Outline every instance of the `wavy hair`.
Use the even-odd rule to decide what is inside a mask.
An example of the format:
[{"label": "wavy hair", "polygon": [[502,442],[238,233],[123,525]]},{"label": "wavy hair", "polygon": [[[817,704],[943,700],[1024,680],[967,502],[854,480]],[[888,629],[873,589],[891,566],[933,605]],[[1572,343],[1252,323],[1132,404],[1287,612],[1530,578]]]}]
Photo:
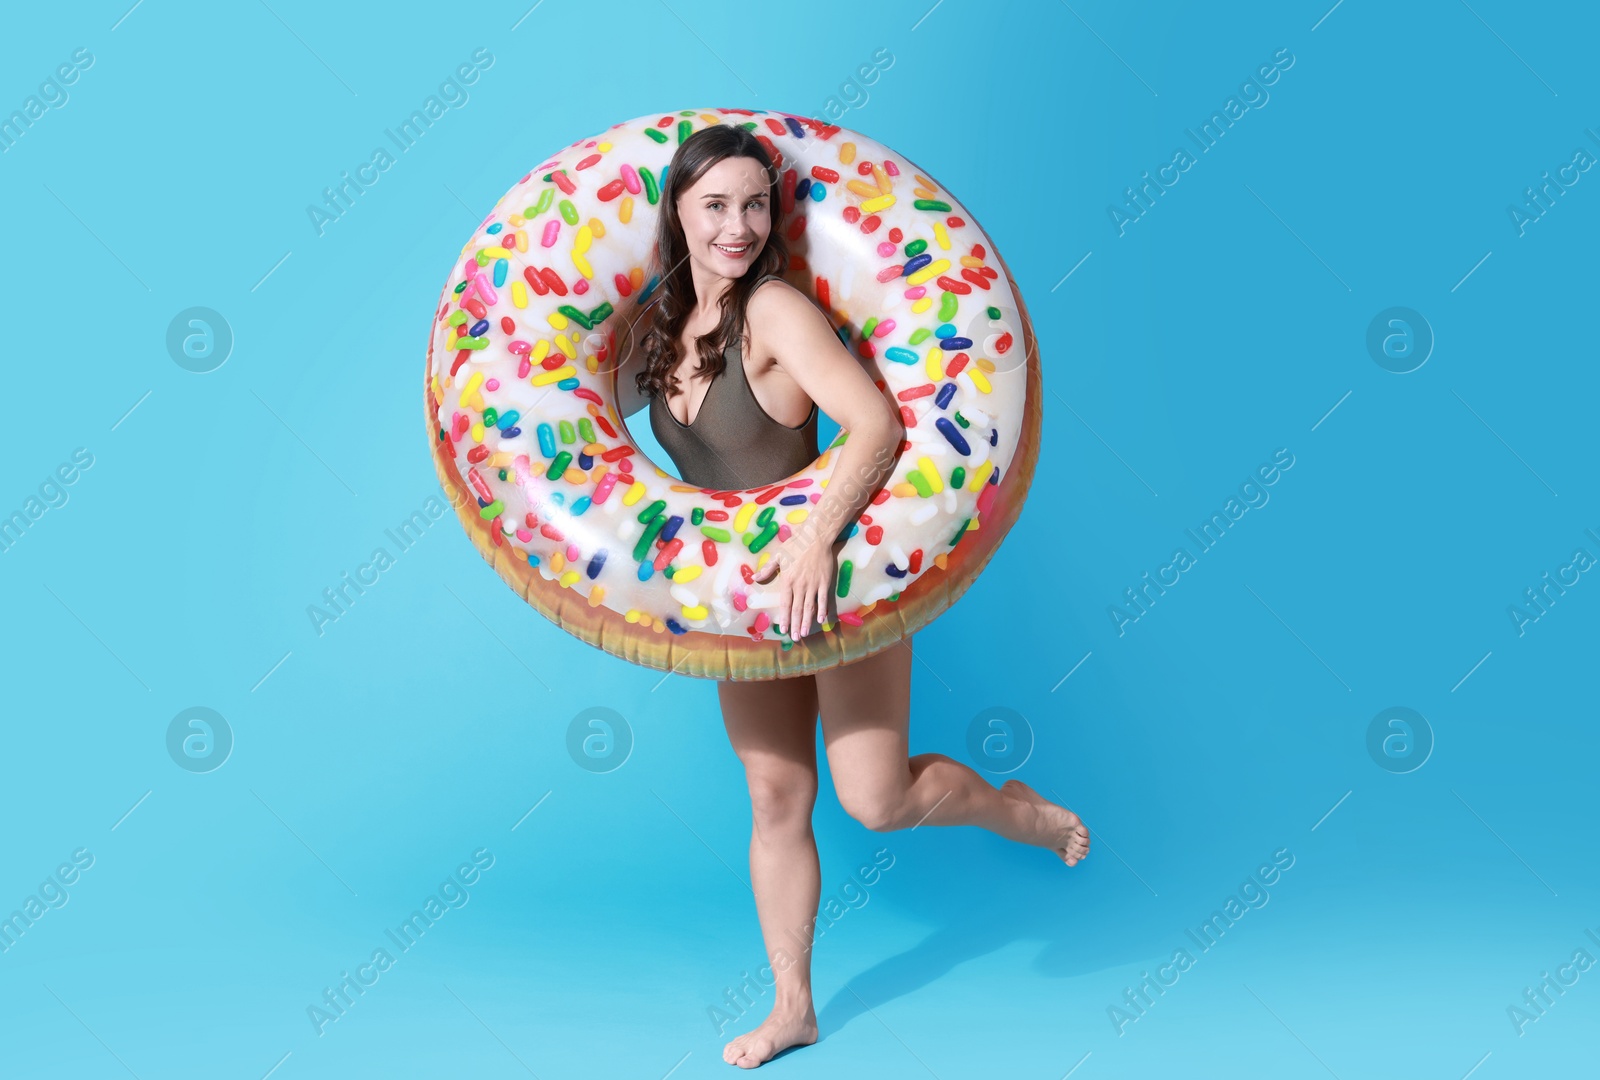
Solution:
[{"label": "wavy hair", "polygon": [[773,225],[762,250],[745,274],[734,282],[720,300],[720,323],[710,332],[694,339],[699,362],[694,375],[721,375],[726,364],[723,353],[729,344],[742,342],[748,300],[756,283],[767,274],[782,275],[789,262],[788,248],[780,226],[781,208],[779,174],[764,147],[747,128],[734,124],[717,124],[694,133],[678,146],[668,167],[661,194],[652,271],[659,276],[651,328],[642,340],[647,363],[635,376],[637,389],[646,396],[670,396],[679,388],[673,370],[680,361],[679,340],[696,299],[687,246],[677,206],[680,195],[695,185],[710,167],[730,157],[755,159],[768,177],[768,203]]}]

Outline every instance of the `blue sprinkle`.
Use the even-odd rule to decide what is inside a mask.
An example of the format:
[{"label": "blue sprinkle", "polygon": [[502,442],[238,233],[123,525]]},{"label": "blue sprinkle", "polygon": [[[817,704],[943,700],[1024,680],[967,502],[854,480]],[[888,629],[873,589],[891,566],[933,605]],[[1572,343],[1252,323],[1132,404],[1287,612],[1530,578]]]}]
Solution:
[{"label": "blue sprinkle", "polygon": [[654,572],[653,561],[647,557],[639,563],[637,571],[637,579],[641,582],[646,582],[653,576]]},{"label": "blue sprinkle", "polygon": [[803,504],[809,502],[808,496],[801,494],[793,494],[795,495],[785,496],[779,500],[780,505],[792,505]]},{"label": "blue sprinkle", "polygon": [[520,412],[516,410],[509,410],[499,417],[495,425],[503,431],[508,430],[520,417]]},{"label": "blue sprinkle", "polygon": [[580,384],[580,380],[574,376],[560,381],[555,385],[560,389],[569,391],[577,388]]},{"label": "blue sprinkle", "polygon": [[955,336],[957,331],[955,325],[948,323],[943,323],[933,331],[935,337],[942,339]]},{"label": "blue sprinkle", "polygon": [[476,337],[481,337],[488,332],[490,325],[487,319],[482,319],[472,325],[469,330],[469,336]]},{"label": "blue sprinkle", "polygon": [[809,194],[814,202],[823,202],[826,196],[826,185],[820,183],[812,184]]},{"label": "blue sprinkle", "polygon": [[935,400],[937,406],[941,409],[947,408],[957,389],[957,384],[952,381],[943,384],[937,394]]},{"label": "blue sprinkle", "polygon": [[512,427],[505,430],[503,433],[506,438],[512,438],[521,434],[522,430],[520,427]]},{"label": "blue sprinkle", "polygon": [[808,176],[801,179],[796,188],[794,196],[797,200],[808,198],[812,183],[812,179]]},{"label": "blue sprinkle", "polygon": [[970,454],[970,446],[955,426],[947,417],[940,416],[935,419],[935,425],[960,455],[964,456]]},{"label": "blue sprinkle", "polygon": [[885,572],[891,576],[897,578],[904,578],[906,575],[906,571],[899,568],[891,563],[885,566]]},{"label": "blue sprinkle", "polygon": [[800,122],[794,118],[785,116],[784,120],[792,134],[797,138],[804,138],[804,132]]},{"label": "blue sprinkle", "polygon": [[565,505],[565,494],[559,491],[551,492],[550,498],[553,504],[559,507]]},{"label": "blue sprinkle", "polygon": [[680,635],[687,632],[686,628],[681,626],[673,619],[670,618],[665,621],[669,630],[676,635]]},{"label": "blue sprinkle", "polygon": [[495,287],[501,287],[505,284],[508,268],[508,260],[500,258],[495,261],[493,272],[493,279]]},{"label": "blue sprinkle", "polygon": [[490,504],[487,501],[480,497],[477,497],[477,501],[480,509]]},{"label": "blue sprinkle", "polygon": [[902,276],[909,276],[926,266],[932,263],[933,259],[932,255],[925,252],[908,261],[902,271]]},{"label": "blue sprinkle", "polygon": [[680,515],[671,515],[661,531],[658,538],[663,542],[670,542],[683,524],[685,519]]},{"label": "blue sprinkle", "polygon": [[503,226],[499,222],[488,227],[486,231],[490,234],[497,234],[502,230]]},{"label": "blue sprinkle", "polygon": [[885,350],[885,358],[895,362],[906,364],[914,364],[919,363],[920,359],[915,352],[903,347],[895,346]]},{"label": "blue sprinkle", "polygon": [[947,351],[967,349],[972,348],[973,344],[972,339],[964,337],[951,337],[941,339],[941,347]]},{"label": "blue sprinkle", "polygon": [[989,439],[991,446],[997,446],[998,440],[998,433],[997,429],[991,428],[991,433]]},{"label": "blue sprinkle", "polygon": [[541,454],[546,457],[553,458],[556,453],[553,431],[548,423],[541,423],[537,429],[537,433]]},{"label": "blue sprinkle", "polygon": [[581,516],[590,506],[592,501],[590,495],[584,495],[575,500],[570,512],[574,516]]},{"label": "blue sprinkle", "polygon": [[580,452],[578,456],[578,467],[586,471],[592,468],[593,462],[592,455],[586,453]]},{"label": "blue sprinkle", "polygon": [[605,563],[607,556],[607,550],[601,549],[592,557],[586,569],[587,577],[592,580],[596,579]]}]

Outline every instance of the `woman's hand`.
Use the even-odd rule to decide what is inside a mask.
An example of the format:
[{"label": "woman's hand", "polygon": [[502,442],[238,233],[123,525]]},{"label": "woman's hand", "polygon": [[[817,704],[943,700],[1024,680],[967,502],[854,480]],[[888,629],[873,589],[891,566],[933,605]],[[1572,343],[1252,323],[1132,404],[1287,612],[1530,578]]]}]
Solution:
[{"label": "woman's hand", "polygon": [[794,640],[798,640],[811,630],[812,622],[829,621],[829,599],[836,585],[837,563],[833,546],[794,533],[787,541],[780,542],[765,565],[752,576],[753,583],[764,585],[777,578],[779,590],[779,602],[773,609],[775,623]]}]

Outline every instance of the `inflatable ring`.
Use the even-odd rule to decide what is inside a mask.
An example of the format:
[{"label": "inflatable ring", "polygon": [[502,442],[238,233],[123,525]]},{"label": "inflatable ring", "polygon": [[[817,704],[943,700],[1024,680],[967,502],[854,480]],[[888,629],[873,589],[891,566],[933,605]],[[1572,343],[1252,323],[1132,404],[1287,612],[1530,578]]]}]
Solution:
[{"label": "inflatable ring", "polygon": [[[782,112],[714,109],[645,116],[570,145],[521,178],[473,233],[444,289],[431,326],[425,377],[426,425],[438,476],[475,546],[513,590],[563,630],[617,657],[657,669],[722,681],[795,677],[851,662],[895,645],[953,605],[987,562],[1019,513],[1038,457],[1041,378],[1031,322],[1008,268],[969,212],[925,170],[862,134]],[[750,578],[825,488],[844,430],[810,467],[782,481],[747,491],[715,491],[687,485],[640,453],[615,407],[616,368],[657,283],[651,269],[660,190],[676,145],[703,126],[736,123],[755,132],[781,177],[781,227],[792,252],[786,279],[813,298],[903,417],[906,433],[890,478],[840,537],[836,622],[796,642],[777,632],[765,608],[778,602],[778,580],[756,587]]]}]

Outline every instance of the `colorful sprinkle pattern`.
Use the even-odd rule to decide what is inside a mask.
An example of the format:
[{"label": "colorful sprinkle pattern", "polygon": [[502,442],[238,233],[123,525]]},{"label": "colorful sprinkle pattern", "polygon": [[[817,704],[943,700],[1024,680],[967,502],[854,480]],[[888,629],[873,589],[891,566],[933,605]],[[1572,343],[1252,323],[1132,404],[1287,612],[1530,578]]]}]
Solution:
[{"label": "colorful sprinkle pattern", "polygon": [[686,486],[645,458],[629,438],[611,399],[611,358],[619,327],[627,326],[658,283],[645,280],[662,182],[675,145],[706,124],[738,123],[754,131],[782,173],[781,227],[792,251],[787,279],[811,294],[855,355],[879,361],[880,389],[898,402],[907,433],[894,476],[843,534],[837,590],[839,619],[854,626],[878,603],[891,603],[921,574],[945,568],[949,553],[988,514],[1017,446],[1027,384],[1017,303],[1010,281],[988,263],[988,239],[955,199],[903,158],[858,133],[789,114],[718,108],[639,118],[574,144],[520,179],[468,241],[436,312],[426,378],[438,407],[435,435],[472,489],[484,528],[548,580],[624,615],[642,633],[746,635],[791,646],[764,609],[777,601],[776,582],[756,587],[751,578],[821,496],[841,434],[811,467],[778,484],[735,493]]}]

